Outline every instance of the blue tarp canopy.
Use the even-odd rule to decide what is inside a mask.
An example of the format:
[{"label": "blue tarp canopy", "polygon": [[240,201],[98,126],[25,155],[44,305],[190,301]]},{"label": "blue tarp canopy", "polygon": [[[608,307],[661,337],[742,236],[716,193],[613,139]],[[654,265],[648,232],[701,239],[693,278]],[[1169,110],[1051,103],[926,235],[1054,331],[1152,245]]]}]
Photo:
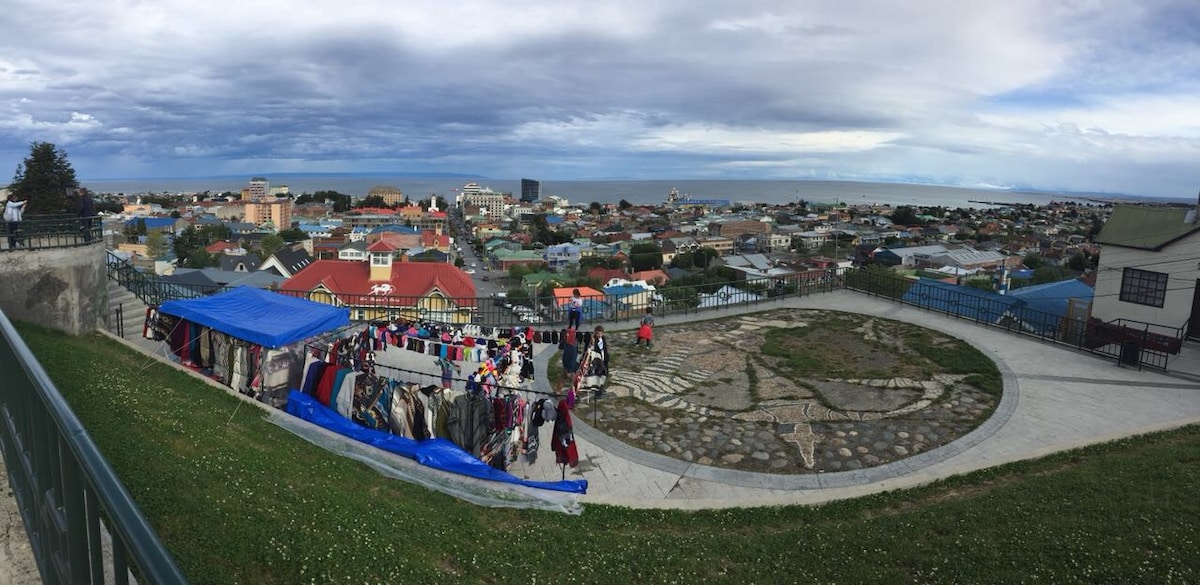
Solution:
[{"label": "blue tarp canopy", "polygon": [[160,311],[265,347],[277,348],[349,325],[349,310],[250,287],[243,286],[215,295],[193,299],[168,301],[161,304]]},{"label": "blue tarp canopy", "polygon": [[289,393],[287,404],[288,413],[341,435],[404,457],[412,459],[428,467],[475,478],[550,490],[581,494],[586,493],[588,482],[584,480],[568,480],[549,482],[525,480],[495,468],[474,457],[449,440],[437,438],[418,441],[386,432],[363,427],[324,406],[312,397],[294,390]]}]

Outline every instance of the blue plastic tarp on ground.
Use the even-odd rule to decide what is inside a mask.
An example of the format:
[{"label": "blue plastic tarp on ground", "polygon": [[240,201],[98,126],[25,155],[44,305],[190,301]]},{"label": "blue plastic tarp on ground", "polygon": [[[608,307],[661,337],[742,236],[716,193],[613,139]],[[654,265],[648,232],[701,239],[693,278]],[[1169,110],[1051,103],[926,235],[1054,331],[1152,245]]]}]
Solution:
[{"label": "blue plastic tarp on ground", "polygon": [[493,467],[469,454],[451,441],[438,438],[419,441],[377,430],[365,428],[345,418],[324,406],[310,396],[294,390],[289,393],[287,408],[288,413],[341,435],[414,460],[428,467],[475,478],[550,490],[581,494],[586,493],[587,480],[567,480],[555,482],[544,482],[524,480]]},{"label": "blue plastic tarp on ground", "polygon": [[347,309],[244,286],[215,295],[193,299],[168,301],[161,304],[160,311],[213,329],[252,343],[271,348],[277,348],[349,325],[349,313]]}]

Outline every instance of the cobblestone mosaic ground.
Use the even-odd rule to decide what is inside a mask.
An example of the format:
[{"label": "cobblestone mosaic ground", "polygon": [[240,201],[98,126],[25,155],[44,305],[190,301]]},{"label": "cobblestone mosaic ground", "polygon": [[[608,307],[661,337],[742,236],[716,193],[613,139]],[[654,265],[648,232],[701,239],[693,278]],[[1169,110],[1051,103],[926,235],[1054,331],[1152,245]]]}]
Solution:
[{"label": "cobblestone mosaic ground", "polygon": [[[988,418],[1000,397],[967,383],[969,372],[947,373],[905,347],[905,339],[921,338],[934,345],[954,342],[907,324],[830,311],[776,311],[717,321],[657,328],[654,349],[634,348],[632,332],[611,334],[613,370],[601,399],[580,401],[576,415],[609,435],[642,449],[696,463],[741,470],[787,474],[851,470],[884,464],[938,447],[961,437]],[[794,348],[825,373],[845,363],[840,377],[810,376],[787,355],[767,355],[763,350],[768,331],[780,328],[802,332],[809,339]],[[874,377],[845,377],[853,371]]]}]

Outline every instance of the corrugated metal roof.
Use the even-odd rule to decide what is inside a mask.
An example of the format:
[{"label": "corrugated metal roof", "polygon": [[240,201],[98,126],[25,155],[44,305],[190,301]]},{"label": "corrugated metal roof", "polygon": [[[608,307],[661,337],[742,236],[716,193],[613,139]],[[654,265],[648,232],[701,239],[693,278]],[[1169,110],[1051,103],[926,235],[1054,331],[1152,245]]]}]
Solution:
[{"label": "corrugated metal roof", "polygon": [[1184,223],[1191,209],[1175,207],[1157,207],[1137,205],[1120,205],[1115,207],[1113,213],[1095,240],[1101,244],[1150,250],[1160,250],[1169,244],[1183,237],[1200,230],[1200,223]]}]

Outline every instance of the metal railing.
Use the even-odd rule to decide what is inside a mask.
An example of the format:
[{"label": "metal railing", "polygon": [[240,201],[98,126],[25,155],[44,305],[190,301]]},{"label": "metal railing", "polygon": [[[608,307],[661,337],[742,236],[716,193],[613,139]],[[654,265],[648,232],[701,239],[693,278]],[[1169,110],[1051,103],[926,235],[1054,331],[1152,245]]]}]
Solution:
[{"label": "metal railing", "polygon": [[103,241],[102,221],[98,216],[82,217],[75,215],[45,215],[27,216],[18,225],[16,232],[10,231],[10,222],[0,222],[0,251],[12,251],[24,249],[44,249],[82,246]]},{"label": "metal railing", "polygon": [[1182,342],[1182,331],[1174,327],[1175,336],[1154,332],[1164,328],[1152,324],[1131,322],[1121,319],[1108,323],[1071,315],[1062,315],[1032,309],[1012,297],[997,297],[993,294],[959,286],[938,286],[927,280],[915,280],[867,269],[851,269],[845,275],[844,281],[847,289],[869,295],[888,298],[905,304],[1002,329],[1025,336],[1067,345],[1116,360],[1120,365],[1167,370],[1169,356],[1178,353]]},{"label": "metal railing", "polygon": [[[122,585],[130,581],[130,564],[141,582],[175,584],[187,582],[176,564],[67,403],[4,314],[0,312],[0,374],[5,381],[0,387],[0,446],[43,582],[69,584],[114,582]],[[111,534],[111,551],[105,551],[102,529]]]},{"label": "metal railing", "polygon": [[[376,294],[336,295],[321,291],[272,289],[279,294],[350,308],[352,320],[423,319],[450,324],[477,324],[487,326],[546,325],[566,322],[568,317],[562,300],[540,291],[518,297],[450,297],[397,295],[382,286]],[[584,302],[583,321],[596,323],[640,319],[647,307],[653,307],[655,316],[698,313],[707,310],[768,303],[789,297],[830,291],[841,286],[840,276],[834,269],[810,271],[767,280],[706,283],[690,286],[668,286],[615,299],[607,295],[582,295]],[[225,291],[226,287],[202,286],[172,283],[157,275],[145,273],[109,251],[107,271],[109,278],[132,292],[148,305],[155,306],[167,300],[199,298]]]},{"label": "metal railing", "polygon": [[158,275],[141,271],[124,259],[109,250],[106,254],[106,271],[108,278],[130,291],[148,305],[156,306],[167,300],[198,298],[220,292],[225,287],[202,287],[168,282]]}]

